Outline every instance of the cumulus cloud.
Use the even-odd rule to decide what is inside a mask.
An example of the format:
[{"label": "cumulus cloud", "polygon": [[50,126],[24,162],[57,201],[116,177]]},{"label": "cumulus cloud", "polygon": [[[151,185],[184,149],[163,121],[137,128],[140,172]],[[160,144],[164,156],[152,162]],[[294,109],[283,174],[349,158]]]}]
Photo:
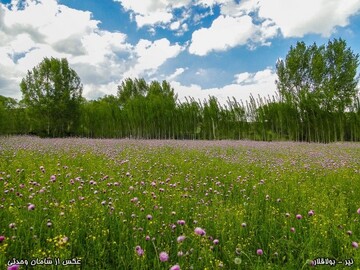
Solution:
[{"label": "cumulus cloud", "polygon": [[163,24],[167,24],[171,22],[174,16],[173,13],[173,8],[179,8],[188,6],[191,2],[191,0],[130,0],[113,0],[117,2],[120,2],[124,9],[132,13],[139,28],[148,25]]},{"label": "cumulus cloud", "polygon": [[221,15],[215,19],[209,28],[202,28],[193,32],[191,43],[189,49],[190,53],[203,56],[212,51],[224,51],[234,47],[247,44],[250,40],[260,40],[260,38],[255,36],[259,34],[259,28],[252,23],[252,18],[247,15],[236,17]]},{"label": "cumulus cloud", "polygon": [[244,72],[234,75],[235,79],[233,83],[217,88],[203,88],[196,84],[184,85],[177,81],[172,81],[171,84],[177,94],[180,101],[185,101],[185,98],[190,96],[202,100],[206,99],[210,96],[215,96],[221,104],[226,104],[228,97],[235,97],[238,101],[242,100],[244,102],[249,101],[250,94],[257,99],[258,96],[266,98],[270,95],[270,97],[276,94],[276,87],[274,82],[277,77],[274,71],[270,68],[253,73]]},{"label": "cumulus cloud", "polygon": [[[70,64],[78,73],[84,85],[84,96],[90,98],[103,94],[113,93],[116,88],[114,82],[118,83],[125,77],[137,77],[152,74],[164,63],[170,58],[177,56],[184,48],[177,44],[170,44],[169,40],[165,38],[153,41],[142,39],[135,45],[127,43],[127,34],[102,30],[98,27],[99,21],[93,20],[91,12],[76,10],[60,4],[55,0],[24,0],[22,9],[17,7],[18,1],[14,0],[8,5],[0,4],[0,57],[1,61],[0,65],[2,93],[12,97],[20,98],[19,82],[25,76],[26,72],[34,67],[46,57],[68,58]],[[144,14],[148,11],[154,12],[166,10],[167,6],[174,7],[182,3],[175,1],[168,1],[165,5],[160,1],[147,1],[147,6],[137,5],[141,2],[132,1],[127,3],[139,12],[139,14]],[[10,94],[11,88],[14,93]]]},{"label": "cumulus cloud", "polygon": [[257,84],[268,83],[274,83],[276,78],[276,74],[272,68],[269,67],[265,69],[264,70],[253,73],[245,72],[237,74],[233,77],[235,78],[234,82],[241,85]]},{"label": "cumulus cloud", "polygon": [[360,11],[360,0],[341,1],[335,0],[295,0],[291,1],[285,0],[243,0],[239,2],[231,0],[198,0],[198,4],[212,7],[216,5],[220,6],[220,15],[213,22],[209,28],[202,28],[194,32],[189,49],[190,53],[203,56],[213,51],[222,51],[230,49],[237,46],[247,45],[250,49],[254,49],[258,46],[266,45],[270,45],[271,39],[278,35],[279,30],[285,38],[292,37],[302,37],[307,34],[319,34],[325,37],[329,37],[335,31],[337,26],[344,27],[349,24],[349,18]]},{"label": "cumulus cloud", "polygon": [[145,76],[150,76],[164,63],[169,59],[177,56],[184,48],[178,44],[171,45],[169,40],[165,38],[153,41],[154,42],[144,39],[140,40],[135,47],[134,51],[136,58],[136,63],[130,70],[125,73],[124,77],[137,77],[147,75]]},{"label": "cumulus cloud", "polygon": [[253,16],[257,16],[261,20],[268,20],[273,22],[280,30],[284,37],[302,37],[307,34],[319,34],[325,37],[329,36],[335,31],[338,26],[343,27],[347,26],[349,22],[349,18],[353,15],[357,14],[360,10],[360,0],[354,0],[343,1],[333,0],[294,0],[290,1],[286,0],[242,0],[239,3],[231,0],[210,0],[212,5],[220,5],[221,9],[221,14],[234,17],[252,13]]},{"label": "cumulus cloud", "polygon": [[309,33],[320,34],[326,37],[330,36],[335,30],[336,26],[345,27],[349,22],[350,16],[359,12],[360,8],[360,0],[354,0],[341,1],[335,0],[319,0],[315,1],[311,0],[295,0],[291,1],[283,0],[261,0],[259,3],[259,16],[263,18],[269,18],[278,26],[285,37],[301,37]]}]

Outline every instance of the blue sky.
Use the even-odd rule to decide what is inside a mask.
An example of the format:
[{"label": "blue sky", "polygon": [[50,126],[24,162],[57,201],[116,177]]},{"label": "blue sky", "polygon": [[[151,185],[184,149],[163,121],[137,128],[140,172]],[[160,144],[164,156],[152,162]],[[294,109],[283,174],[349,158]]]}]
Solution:
[{"label": "blue sky", "polygon": [[106,94],[116,94],[116,88],[125,78],[132,77],[144,78],[148,81],[155,80],[168,80],[176,91],[180,100],[187,96],[203,99],[210,95],[215,95],[223,103],[229,95],[245,101],[250,94],[264,96],[272,95],[277,91],[274,83],[276,79],[275,64],[277,59],[285,57],[291,45],[295,45],[297,41],[322,44],[333,38],[344,38],[355,53],[360,53],[360,0],[175,0],[0,0],[0,94],[20,99],[19,82],[29,69],[35,66],[45,57],[66,57],[72,67],[79,75],[84,85],[83,95],[89,99],[95,99]]}]

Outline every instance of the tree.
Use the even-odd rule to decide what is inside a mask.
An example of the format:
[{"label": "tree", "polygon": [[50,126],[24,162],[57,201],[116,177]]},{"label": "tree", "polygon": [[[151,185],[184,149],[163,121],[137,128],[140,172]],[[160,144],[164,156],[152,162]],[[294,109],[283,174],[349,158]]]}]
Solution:
[{"label": "tree", "polygon": [[54,136],[62,136],[74,133],[80,116],[80,104],[82,100],[82,85],[79,77],[75,71],[69,67],[67,59],[45,58],[40,64],[27,73],[26,77],[22,79],[20,85],[23,97],[23,101],[27,107],[32,121],[32,130],[39,135]]},{"label": "tree", "polygon": [[296,47],[291,47],[287,55],[285,60],[279,60],[276,66],[278,78],[276,82],[278,90],[282,100],[289,104],[293,104],[299,113],[303,131],[303,139],[308,140],[319,140],[319,130],[317,130],[319,125],[325,123],[328,128],[327,133],[329,138],[331,133],[335,134],[334,139],[344,140],[344,131],[345,127],[344,123],[345,112],[353,103],[358,91],[357,86],[359,78],[356,74],[359,63],[359,55],[354,53],[347,46],[345,41],[341,39],[334,39],[333,41],[329,41],[327,45],[317,46],[315,43],[307,47],[304,42],[298,42]]}]

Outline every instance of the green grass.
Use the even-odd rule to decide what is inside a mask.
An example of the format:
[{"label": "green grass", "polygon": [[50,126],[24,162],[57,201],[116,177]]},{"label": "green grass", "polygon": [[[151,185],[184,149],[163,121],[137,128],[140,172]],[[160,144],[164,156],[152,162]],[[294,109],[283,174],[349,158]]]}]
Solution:
[{"label": "green grass", "polygon": [[[14,258],[28,260],[50,258],[63,260],[77,258],[81,260],[81,266],[36,265],[36,269],[166,269],[176,264],[185,269],[310,269],[309,261],[319,257],[330,258],[339,261],[352,258],[355,268],[360,266],[360,251],[352,246],[352,242],[360,242],[360,215],[356,212],[360,207],[360,144],[328,144],[237,142],[226,141],[218,142],[102,140],[70,139],[42,139],[27,137],[0,138],[0,234],[6,238],[0,244],[0,266],[6,268],[8,261]],[[169,259],[166,263],[159,260],[159,254],[162,250],[169,254]],[[197,226],[207,231],[205,236],[195,235],[194,230]],[[144,251],[143,256],[138,256],[135,249],[139,245]],[[186,236],[185,242],[178,243],[177,239],[181,234]],[[35,211],[28,210],[28,203],[35,204]],[[178,225],[177,220],[185,220],[185,226]],[[263,249],[263,255],[257,255],[257,249]],[[52,175],[56,176],[56,182],[49,181]],[[314,210],[315,215],[309,216],[309,210]],[[296,219],[296,214],[301,214],[303,219]],[[213,244],[215,239],[220,240],[218,245]],[[16,228],[8,227],[15,222]]]}]

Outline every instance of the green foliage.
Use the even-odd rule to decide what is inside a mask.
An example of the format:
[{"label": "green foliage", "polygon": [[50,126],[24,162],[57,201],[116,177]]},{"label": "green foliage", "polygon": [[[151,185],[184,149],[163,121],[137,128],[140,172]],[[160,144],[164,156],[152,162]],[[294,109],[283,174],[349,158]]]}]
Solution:
[{"label": "green foliage", "polygon": [[79,112],[82,90],[82,85],[80,79],[74,70],[70,68],[66,59],[45,58],[38,66],[34,67],[32,71],[28,71],[26,77],[22,80],[20,85],[23,96],[23,101],[27,106],[33,125],[32,130],[40,135],[53,136],[62,136],[72,134],[75,132],[80,111]]},{"label": "green foliage", "polygon": [[310,46],[306,46],[304,42],[298,42],[296,47],[291,47],[287,55],[285,60],[279,60],[276,65],[278,78],[277,85],[281,98],[281,102],[285,102],[298,112],[296,117],[295,114],[293,120],[297,122],[297,133],[296,137],[301,140],[312,141],[329,141],[344,140],[346,135],[345,126],[348,111],[350,110],[358,92],[357,85],[360,79],[356,75],[357,69],[359,65],[359,55],[354,53],[346,46],[346,42],[341,39],[335,39],[324,46],[317,46],[315,43]]}]

